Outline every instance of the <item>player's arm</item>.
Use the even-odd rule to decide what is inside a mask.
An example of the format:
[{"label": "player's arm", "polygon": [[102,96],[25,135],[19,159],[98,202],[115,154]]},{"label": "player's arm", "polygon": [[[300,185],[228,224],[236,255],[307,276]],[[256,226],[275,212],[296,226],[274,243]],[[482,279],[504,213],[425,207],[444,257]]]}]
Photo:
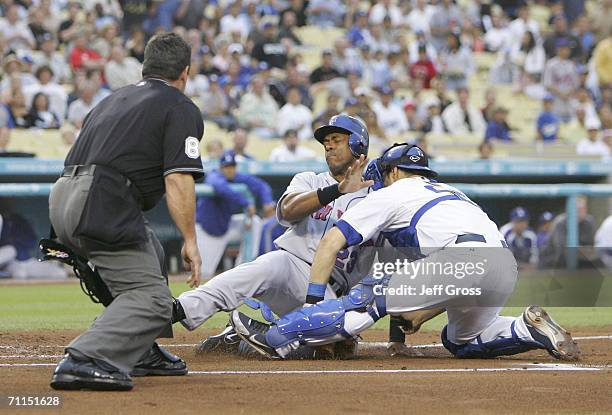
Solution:
[{"label": "player's arm", "polygon": [[323,299],[338,252],[346,246],[347,241],[344,235],[338,228],[334,227],[325,234],[318,247],[315,255],[311,269],[310,282],[306,299],[307,303],[313,304]]},{"label": "player's arm", "polygon": [[290,193],[283,197],[280,203],[280,212],[283,219],[288,222],[293,223],[301,220],[344,194],[355,192],[373,185],[373,181],[363,181],[362,174],[363,169],[367,163],[367,159],[363,155],[355,161],[348,169],[344,179],[340,183],[326,187],[307,191]]},{"label": "player's arm", "polygon": [[194,288],[198,286],[200,281],[200,274],[201,260],[197,245],[195,233],[195,208],[196,204],[195,187],[195,182],[192,173],[177,173],[167,174],[164,178],[167,196],[167,206],[172,217],[184,240],[184,245],[182,249],[182,255],[185,261],[186,268],[191,271],[191,276],[187,281],[190,287]]}]

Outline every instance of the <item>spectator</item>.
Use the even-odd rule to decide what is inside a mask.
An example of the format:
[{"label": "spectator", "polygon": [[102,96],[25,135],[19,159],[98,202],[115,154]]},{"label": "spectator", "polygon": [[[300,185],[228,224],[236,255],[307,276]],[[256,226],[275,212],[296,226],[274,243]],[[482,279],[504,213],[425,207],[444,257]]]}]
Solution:
[{"label": "spectator", "polygon": [[129,38],[126,42],[125,48],[128,52],[129,56],[136,58],[140,63],[144,63],[144,50],[146,45],[145,40],[145,33],[141,30],[137,29],[133,30]]},{"label": "spectator", "polygon": [[462,46],[461,41],[459,36],[455,34],[450,34],[447,39],[447,47],[441,51],[439,58],[440,62],[441,73],[444,77],[450,90],[457,90],[463,88],[467,88],[468,82],[468,78],[475,73],[475,66],[472,54],[470,50]]},{"label": "spectator", "polygon": [[313,135],[311,127],[313,116],[309,108],[301,104],[301,94],[298,88],[293,88],[293,87],[288,90],[287,97],[287,102],[280,110],[278,114],[278,133],[283,137],[288,130],[296,130],[299,140],[307,140],[312,139]]},{"label": "spectator", "polygon": [[553,107],[554,98],[551,94],[547,94],[543,100],[543,110],[539,115],[536,122],[536,138],[538,141],[551,142],[557,140],[561,122],[560,118],[552,111]]},{"label": "spectator", "polygon": [[98,35],[94,37],[91,43],[91,49],[97,52],[104,60],[108,60],[111,53],[111,49],[113,45],[119,43],[117,36],[118,36],[118,29],[117,24],[113,21],[108,22],[101,29]]},{"label": "spectator", "polygon": [[201,96],[203,118],[206,120],[211,120],[222,129],[231,130],[237,128],[237,121],[230,111],[230,101],[223,88],[224,84],[226,81],[214,74],[209,76],[209,89]]},{"label": "spectator", "polygon": [[537,247],[539,251],[546,244],[548,239],[550,235],[550,232],[554,217],[553,213],[548,211],[544,211],[539,217],[538,221],[537,236]]},{"label": "spectator", "polygon": [[30,15],[30,22],[28,26],[34,38],[35,42],[35,49],[39,49],[45,35],[50,34],[45,25],[45,16],[41,8],[36,7],[31,10]]},{"label": "spectator", "polygon": [[379,125],[384,132],[384,135],[388,137],[396,137],[405,132],[408,131],[409,127],[406,116],[401,107],[394,102],[394,94],[391,88],[387,87],[383,87],[380,91],[380,100],[373,103],[372,108],[375,113]]},{"label": "spectator", "polygon": [[512,39],[512,33],[506,24],[506,21],[503,16],[498,13],[493,13],[491,17],[492,26],[489,28],[484,36],[486,50],[490,52],[497,52],[504,51],[510,48]]},{"label": "spectator", "polygon": [[47,66],[41,66],[36,71],[36,77],[39,83],[30,85],[23,90],[27,106],[32,104],[34,95],[42,92],[48,97],[49,103],[49,111],[57,115],[61,123],[65,117],[67,106],[67,95],[63,86],[54,81],[53,82],[54,76],[52,69]]},{"label": "spectator", "polygon": [[442,0],[436,5],[430,21],[430,30],[432,37],[432,44],[439,53],[447,44],[447,40],[448,36],[460,29],[462,25],[462,18],[461,13],[458,7],[454,5],[452,0]]},{"label": "spectator", "polygon": [[571,103],[571,99],[579,85],[578,73],[575,63],[569,59],[571,53],[568,39],[560,39],[556,51],[557,56],[548,61],[545,67],[543,79],[544,87],[554,96],[553,107],[553,111],[564,122],[570,121],[573,116],[573,111]]},{"label": "spectator", "polygon": [[484,100],[485,104],[483,108],[482,106],[481,112],[485,121],[487,122],[492,121],[493,111],[497,106],[497,93],[495,88],[491,87],[485,90],[484,95]]},{"label": "spectator", "polygon": [[457,135],[470,133],[481,136],[484,134],[486,126],[482,114],[479,110],[469,103],[469,91],[465,88],[458,90],[458,100],[447,107],[442,114],[442,118],[447,129],[452,134]]},{"label": "spectator", "polygon": [[572,33],[579,40],[581,48],[581,55],[579,61],[585,63],[590,59],[591,55],[596,43],[595,34],[591,30],[590,22],[587,17],[583,15],[578,18],[575,23]]},{"label": "spectator", "polygon": [[291,0],[286,3],[289,3],[288,7],[282,11],[280,17],[282,22],[284,14],[290,11],[294,13],[296,17],[296,27],[304,27],[307,23],[306,5],[304,0]]},{"label": "spectator", "polygon": [[10,4],[6,9],[4,18],[0,18],[0,34],[6,43],[8,49],[14,51],[18,51],[23,49],[30,50],[36,46],[34,37],[25,21],[20,19],[19,14],[19,6],[16,4]]},{"label": "spectator", "polygon": [[[567,221],[566,214],[564,213],[557,216],[553,221],[551,226],[550,235],[540,251],[539,260],[539,266],[542,268],[564,268],[566,265],[566,260],[568,248],[567,241]],[[576,207],[578,215],[578,246],[583,247],[592,247],[594,243],[595,225],[593,217],[588,214],[588,207],[586,198],[580,196],[576,201]],[[579,260],[579,267],[585,265]]]},{"label": "spectator", "polygon": [[529,226],[529,215],[526,209],[519,206],[512,210],[510,216],[511,221],[500,228],[500,232],[503,236],[514,255],[518,264],[537,264],[538,260],[537,237],[535,233]]},{"label": "spectator", "polygon": [[89,47],[89,33],[84,29],[79,31],[75,34],[73,47],[69,58],[71,67],[73,71],[96,69],[104,69],[104,61],[98,53]]},{"label": "spectator", "polygon": [[540,39],[540,30],[538,22],[530,17],[530,7],[528,3],[525,3],[518,8],[518,17],[509,24],[509,30],[511,35],[510,39],[513,44],[513,48],[519,48],[524,41],[524,37],[527,32],[531,33],[534,43],[539,43]]},{"label": "spectator", "polygon": [[[105,77],[108,85],[111,90],[114,91],[124,86],[137,83],[141,78],[142,65],[140,63],[137,59],[126,55],[126,52],[124,48],[121,44],[116,44],[111,48],[109,61],[105,64]],[[190,74],[195,76],[197,74],[192,66]]]},{"label": "spectator", "polygon": [[415,63],[410,66],[410,75],[414,83],[419,81],[424,89],[429,89],[431,86],[431,81],[436,75],[436,69],[434,64],[431,60],[427,54],[427,50],[425,46],[419,46],[418,53],[418,59]]},{"label": "spectator", "polygon": [[562,15],[558,15],[554,17],[553,26],[553,32],[546,37],[543,45],[547,58],[551,59],[558,55],[557,50],[560,46],[560,40],[565,47],[569,47],[570,51],[568,58],[575,60],[579,59],[582,53],[581,48],[580,41],[569,32],[566,18]]},{"label": "spectator", "polygon": [[446,132],[444,122],[441,116],[440,102],[438,98],[434,96],[426,100],[423,105],[426,109],[426,113],[422,124],[421,131],[427,133],[442,133]]},{"label": "spectator", "polygon": [[382,24],[384,19],[388,17],[393,27],[401,26],[403,23],[403,17],[401,12],[399,8],[389,0],[376,0],[376,4],[372,6],[369,12],[369,23],[375,25]]},{"label": "spectator", "polygon": [[503,107],[499,106],[494,109],[492,119],[488,123],[486,129],[484,140],[487,141],[491,140],[512,141],[510,134],[510,129],[507,123],[507,118],[508,110]]},{"label": "spectator", "polygon": [[245,152],[248,142],[248,138],[247,131],[241,128],[237,128],[233,133],[232,138],[233,145],[232,149],[228,150],[227,153],[234,157],[237,162],[249,161],[250,160],[256,160],[253,156]]},{"label": "spectator", "polygon": [[58,129],[61,123],[58,115],[54,112],[50,110],[49,99],[45,93],[40,92],[34,95],[30,109],[24,118],[26,128],[54,129]]},{"label": "spectator", "polygon": [[287,40],[293,45],[302,45],[302,42],[299,37],[295,34],[294,29],[296,25],[296,17],[295,13],[291,10],[287,10],[282,16],[282,17],[279,29],[279,38],[282,42],[283,40]]},{"label": "spectator", "polygon": [[268,22],[263,25],[263,36],[262,40],[255,44],[251,53],[251,56],[259,61],[266,62],[271,67],[283,69],[285,68],[287,61],[287,48],[281,43],[277,33],[277,28],[272,23]]},{"label": "spectator", "polygon": [[2,81],[0,83],[0,90],[3,94],[6,90],[10,90],[12,85],[18,80],[20,88],[25,88],[36,84],[37,81],[33,74],[28,71],[23,61],[19,59],[13,53],[5,58],[3,68],[4,66],[4,72]]},{"label": "spectator", "polygon": [[[525,31],[521,39],[521,43],[515,43],[509,57],[514,67],[513,81],[514,79],[514,90],[517,92],[526,92],[530,97],[537,98],[537,93],[541,93],[540,83],[545,66],[546,60],[545,52],[541,45],[537,42],[534,34],[530,31]],[[537,85],[537,89],[533,90],[535,85]]]},{"label": "spectator", "polygon": [[81,88],[78,99],[69,105],[67,119],[77,130],[81,129],[85,116],[94,108],[97,103],[94,99],[97,91],[97,87],[94,81],[85,81]]},{"label": "spectator", "polygon": [[494,148],[491,142],[492,141],[484,141],[479,144],[478,148],[479,158],[481,160],[488,160],[492,158],[494,152]]},{"label": "spectator", "polygon": [[307,9],[308,23],[314,25],[326,28],[337,26],[340,26],[346,8],[341,0],[310,0]]},{"label": "spectator", "polygon": [[255,134],[263,138],[271,138],[275,136],[278,112],[278,106],[272,97],[266,89],[263,81],[258,75],[252,78],[250,91],[243,95],[240,104],[238,111],[238,121],[243,128],[252,129]]},{"label": "spectator", "polygon": [[388,63],[382,50],[377,50],[374,54],[373,58],[367,63],[367,74],[365,77],[368,81],[367,83],[373,88],[380,89],[388,86],[391,81],[392,81],[390,68]]},{"label": "spectator", "polygon": [[270,156],[270,161],[277,162],[289,162],[305,160],[312,160],[316,158],[316,155],[314,151],[308,148],[299,145],[299,139],[296,130],[290,129],[285,131],[283,138],[284,144],[273,149]]},{"label": "spectator", "polygon": [[[595,69],[599,82],[600,87],[611,86],[612,84],[612,34],[609,34],[607,37],[598,43],[593,53],[593,58]],[[612,3],[612,0],[609,1]]]},{"label": "spectator", "polygon": [[333,51],[327,49],[322,52],[322,56],[321,65],[313,70],[310,75],[309,78],[310,83],[314,86],[314,85],[322,82],[326,82],[330,80],[341,76],[341,73],[334,67],[333,62]]},{"label": "spectator", "polygon": [[41,47],[39,51],[34,51],[32,56],[36,70],[37,69],[43,66],[47,66],[52,70],[55,82],[59,84],[68,82],[71,78],[70,68],[67,63],[65,58],[61,52],[57,51],[57,43],[53,35],[48,33],[43,36]]},{"label": "spectator", "polygon": [[595,234],[594,239],[595,242],[594,245],[601,260],[607,269],[612,269],[612,214],[604,220],[599,228]]},{"label": "spectator", "polygon": [[[409,60],[403,60],[407,68],[411,64],[413,64],[419,60],[419,50],[421,47],[425,47],[427,54],[428,58],[436,65],[436,69],[438,69],[438,53],[432,44],[428,41],[426,33],[422,31],[417,31],[415,34],[416,37],[415,41],[410,43],[408,47]],[[405,53],[405,49],[402,49],[402,53]]]},{"label": "spectator", "polygon": [[21,81],[17,74],[12,74],[9,80],[10,82],[8,91],[3,92],[3,101],[6,105],[10,115],[10,119],[9,124],[13,127],[20,127],[22,128],[26,126],[25,116],[27,115],[28,111],[25,98],[21,84]]},{"label": "spectator", "polygon": [[228,9],[224,15],[220,20],[220,33],[226,33],[239,32],[244,40],[248,37],[250,29],[251,29],[249,21],[246,15],[241,12],[242,3],[241,0],[236,0],[229,5]]},{"label": "spectator", "polygon": [[576,154],[583,156],[598,156],[606,159],[610,157],[611,151],[607,144],[602,140],[600,132],[601,124],[598,119],[591,118],[586,120],[585,125],[587,132],[587,137],[578,142],[576,148]]},{"label": "spectator", "polygon": [[590,19],[593,24],[593,29],[596,35],[597,40],[600,41],[612,35],[612,25],[610,25],[610,21],[612,21],[612,0],[602,0],[593,4],[591,10]]},{"label": "spectator", "polygon": [[423,131],[423,124],[421,118],[417,114],[417,108],[414,101],[410,99],[403,102],[403,110],[407,124],[407,130],[414,131]]},{"label": "spectator", "polygon": [[209,89],[209,83],[208,78],[200,73],[199,68],[199,62],[195,56],[191,62],[191,66],[184,93],[189,97],[195,100],[200,100]]},{"label": "spectator", "polygon": [[359,72],[363,70],[363,64],[361,60],[361,57],[357,51],[351,47],[350,43],[346,37],[341,36],[334,41],[333,61],[333,65],[340,73],[345,75],[351,72]]},{"label": "spectator", "polygon": [[368,21],[368,17],[366,13],[361,11],[356,12],[354,17],[355,21],[354,25],[350,28],[347,34],[347,38],[352,46],[356,47],[360,47],[362,45],[366,45],[372,43],[372,38],[369,30]]},{"label": "spectator", "polygon": [[67,7],[68,15],[67,19],[61,22],[59,28],[58,34],[60,42],[64,44],[70,43],[75,37],[78,30],[80,26],[77,22],[80,18],[81,12],[81,6],[80,2],[76,1],[69,1]]},{"label": "spectator", "polygon": [[[338,114],[338,106],[340,98],[336,95],[331,93],[327,95],[325,107],[314,119],[312,128],[313,130],[323,125],[327,124],[331,117]],[[353,100],[357,100],[353,98]]]},{"label": "spectator", "polygon": [[417,0],[415,5],[410,12],[404,19],[404,23],[409,27],[411,31],[415,32],[421,32],[429,34],[430,30],[430,21],[435,11],[435,6],[428,5],[426,0]]}]

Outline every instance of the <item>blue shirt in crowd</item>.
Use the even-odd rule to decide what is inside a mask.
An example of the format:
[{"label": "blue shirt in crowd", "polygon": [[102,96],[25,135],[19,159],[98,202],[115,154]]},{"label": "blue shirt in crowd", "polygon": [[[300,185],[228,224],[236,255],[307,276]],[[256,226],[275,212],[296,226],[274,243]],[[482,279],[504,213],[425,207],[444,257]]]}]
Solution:
[{"label": "blue shirt in crowd", "polygon": [[485,136],[485,141],[492,139],[499,139],[505,141],[510,141],[512,140],[510,136],[508,128],[503,124],[499,123],[495,121],[490,121],[487,126]]},{"label": "blue shirt in crowd", "polygon": [[544,141],[553,141],[557,139],[557,135],[559,131],[561,122],[558,116],[550,112],[543,111],[538,117],[537,122],[537,130],[540,134]]}]

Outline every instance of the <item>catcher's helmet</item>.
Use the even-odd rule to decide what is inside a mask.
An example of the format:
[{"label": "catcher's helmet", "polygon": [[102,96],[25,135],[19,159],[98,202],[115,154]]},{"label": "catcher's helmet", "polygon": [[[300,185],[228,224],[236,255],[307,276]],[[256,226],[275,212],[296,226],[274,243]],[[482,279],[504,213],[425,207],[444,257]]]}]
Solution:
[{"label": "catcher's helmet", "polygon": [[381,170],[380,171],[379,159],[372,159],[368,164],[363,172],[363,176],[364,180],[373,180],[375,184],[371,187],[375,191],[383,187],[384,187],[384,179]]},{"label": "catcher's helmet", "polygon": [[394,144],[392,147],[388,148],[378,160],[380,172],[382,173],[390,171],[395,167],[406,170],[417,172],[422,175],[431,178],[436,178],[438,173],[429,168],[428,157],[417,145],[402,144]]},{"label": "catcher's helmet", "polygon": [[369,145],[369,136],[366,125],[362,121],[355,117],[344,114],[341,114],[334,116],[329,120],[328,124],[315,129],[314,136],[316,140],[323,144],[325,138],[329,133],[338,132],[349,134],[349,146],[352,153],[355,157],[358,157],[363,154],[363,155],[367,156]]}]

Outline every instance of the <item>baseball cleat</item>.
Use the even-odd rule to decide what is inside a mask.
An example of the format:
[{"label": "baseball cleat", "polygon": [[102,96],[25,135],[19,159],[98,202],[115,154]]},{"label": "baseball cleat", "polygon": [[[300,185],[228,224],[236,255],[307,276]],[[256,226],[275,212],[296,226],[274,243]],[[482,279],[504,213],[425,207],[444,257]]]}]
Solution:
[{"label": "baseball cleat", "polygon": [[54,390],[87,390],[110,391],[130,391],[133,387],[133,383],[131,377],[121,372],[116,368],[105,362],[89,360],[79,360],[67,353],[64,358],[60,361],[54,372],[50,385]]},{"label": "baseball cleat", "polygon": [[580,350],[576,341],[572,338],[570,333],[556,323],[544,309],[538,306],[528,306],[523,314],[523,318],[532,337],[546,348],[551,355],[557,359],[564,360],[578,360],[580,356]]},{"label": "baseball cleat", "polygon": [[269,358],[274,359],[280,358],[275,349],[266,343],[265,332],[261,333],[261,325],[265,325],[267,329],[269,326],[257,321],[234,309],[230,315],[230,322],[239,336],[259,353]]},{"label": "baseball cleat", "polygon": [[216,335],[210,336],[197,345],[195,349],[195,355],[201,355],[215,352],[220,353],[237,353],[240,341],[241,340],[232,326],[228,324],[222,332]]}]

